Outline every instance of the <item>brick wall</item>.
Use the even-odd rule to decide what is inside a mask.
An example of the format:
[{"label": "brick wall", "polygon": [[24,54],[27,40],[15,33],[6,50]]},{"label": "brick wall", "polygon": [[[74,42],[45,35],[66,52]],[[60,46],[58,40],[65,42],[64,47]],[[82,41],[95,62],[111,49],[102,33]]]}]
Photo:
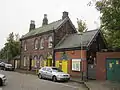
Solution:
[{"label": "brick wall", "polygon": [[102,53],[98,52],[97,55],[97,59],[96,72],[96,79],[99,80],[106,80],[106,58],[120,58],[120,52],[100,52]]},{"label": "brick wall", "polygon": [[[76,77],[80,77],[81,73],[82,72],[76,71],[72,71],[72,59],[77,59],[81,58],[80,54],[81,56],[81,51],[79,50],[72,50],[70,51],[65,51],[69,59],[68,60],[68,72],[71,76]],[[87,65],[85,61],[86,61],[86,50],[82,50],[82,58],[84,58],[83,65],[84,65],[82,69],[84,70],[82,71],[87,71]],[[56,52],[55,55],[55,60],[61,60],[61,53],[63,52]]]},{"label": "brick wall", "polygon": [[[43,34],[45,35],[38,36],[24,40],[22,40],[22,45],[21,58],[21,68],[23,68],[27,69],[27,65],[25,68],[23,65],[23,57],[25,56],[29,57],[31,54],[32,58],[33,59],[35,55],[37,55],[39,59],[40,56],[44,56],[43,57],[46,61],[46,58],[48,54],[48,51],[51,55],[53,51],[53,48],[48,48],[48,37],[51,36],[53,37],[53,33],[49,33],[47,34]],[[35,50],[34,48],[34,43],[35,39],[39,39],[38,40],[40,44],[40,41],[41,38],[44,38],[44,49],[37,48],[39,49]],[[25,50],[24,52],[24,42],[26,42],[27,48],[26,52]],[[29,64],[29,59],[28,61],[28,66]],[[39,47],[40,45],[39,43]]]}]

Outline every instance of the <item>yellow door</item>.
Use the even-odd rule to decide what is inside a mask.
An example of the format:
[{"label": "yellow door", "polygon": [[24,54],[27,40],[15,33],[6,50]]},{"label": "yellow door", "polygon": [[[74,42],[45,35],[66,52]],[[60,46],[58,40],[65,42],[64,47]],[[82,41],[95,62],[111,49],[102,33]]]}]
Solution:
[{"label": "yellow door", "polygon": [[58,69],[59,67],[59,61],[56,61],[55,65]]},{"label": "yellow door", "polygon": [[68,72],[68,61],[66,60],[62,60],[62,71],[66,73]]}]

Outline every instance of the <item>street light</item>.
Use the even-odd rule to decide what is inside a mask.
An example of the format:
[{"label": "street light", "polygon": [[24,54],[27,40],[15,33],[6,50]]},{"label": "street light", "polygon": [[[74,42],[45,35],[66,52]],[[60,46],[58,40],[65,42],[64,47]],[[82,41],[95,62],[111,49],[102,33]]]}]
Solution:
[{"label": "street light", "polygon": [[[82,62],[83,59],[82,58],[82,49],[83,51],[82,39],[83,32],[81,32],[79,33],[80,37],[80,51],[81,49],[80,53],[81,61]],[[81,71],[82,75],[82,81],[83,79],[83,71]],[[82,63],[81,64],[81,68],[82,66],[83,68]]]}]

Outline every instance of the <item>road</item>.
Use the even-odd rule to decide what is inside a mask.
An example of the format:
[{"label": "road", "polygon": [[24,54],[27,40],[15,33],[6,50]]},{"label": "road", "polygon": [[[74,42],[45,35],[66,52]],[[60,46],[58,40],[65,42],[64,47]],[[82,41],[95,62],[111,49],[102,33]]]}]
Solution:
[{"label": "road", "polygon": [[3,89],[1,90],[88,90],[81,84],[79,84],[74,82],[68,81],[70,82],[55,82],[48,80],[39,79],[36,75],[27,74],[23,74],[15,72],[7,71],[0,71],[0,74],[2,74],[6,75],[7,79],[7,81],[8,81],[6,86],[4,86],[0,87],[1,88]]}]

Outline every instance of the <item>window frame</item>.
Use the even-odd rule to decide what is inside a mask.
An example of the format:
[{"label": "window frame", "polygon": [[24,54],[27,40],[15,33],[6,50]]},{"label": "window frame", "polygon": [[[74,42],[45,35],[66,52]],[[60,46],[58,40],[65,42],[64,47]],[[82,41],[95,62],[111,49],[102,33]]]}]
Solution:
[{"label": "window frame", "polygon": [[24,45],[24,51],[27,51],[27,42],[25,40]]},{"label": "window frame", "polygon": [[44,64],[44,58],[41,54],[39,57],[40,63],[40,67],[41,67],[45,66],[41,64]]},{"label": "window frame", "polygon": [[34,42],[34,48],[36,51],[39,47],[39,40],[36,38]]},{"label": "window frame", "polygon": [[40,48],[40,49],[44,49],[44,38],[42,38],[44,37],[40,38],[40,46],[39,44]]},{"label": "window frame", "polygon": [[53,46],[53,42],[52,44],[53,40],[52,36],[49,36],[48,39],[48,48],[52,48]]},{"label": "window frame", "polygon": [[25,55],[23,58],[23,65],[24,67],[27,66],[27,57]]},{"label": "window frame", "polygon": [[35,60],[34,67],[38,68],[37,67],[37,64],[38,56],[36,55],[35,54],[34,59]]}]

